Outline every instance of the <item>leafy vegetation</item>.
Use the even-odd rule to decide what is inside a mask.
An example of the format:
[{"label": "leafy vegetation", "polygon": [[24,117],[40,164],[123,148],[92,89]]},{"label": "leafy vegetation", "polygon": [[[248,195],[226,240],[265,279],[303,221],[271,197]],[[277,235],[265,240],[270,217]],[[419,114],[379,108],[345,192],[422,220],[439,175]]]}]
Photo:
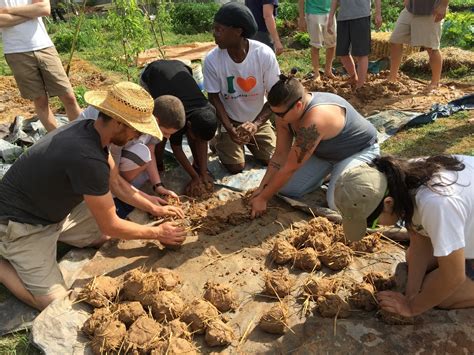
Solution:
[{"label": "leafy vegetation", "polygon": [[459,13],[448,13],[448,14],[443,25],[442,42],[442,46],[454,46],[472,50],[474,47],[474,13],[470,12],[461,12]]},{"label": "leafy vegetation", "polygon": [[172,15],[172,27],[174,32],[180,34],[194,34],[204,32],[211,31],[213,23],[214,16],[220,6],[219,4],[213,2],[211,3],[201,3],[188,2],[184,3],[176,3]]}]

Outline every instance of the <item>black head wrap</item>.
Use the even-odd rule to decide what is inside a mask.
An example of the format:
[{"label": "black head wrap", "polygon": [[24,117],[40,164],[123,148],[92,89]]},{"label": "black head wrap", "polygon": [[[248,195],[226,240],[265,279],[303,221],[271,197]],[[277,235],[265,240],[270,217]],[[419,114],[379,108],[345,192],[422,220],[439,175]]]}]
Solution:
[{"label": "black head wrap", "polygon": [[243,4],[236,2],[230,2],[225,4],[219,9],[214,18],[214,22],[227,26],[238,28],[242,28],[243,32],[242,34],[244,38],[249,38],[253,37],[256,33],[258,28],[254,17],[250,9]]}]

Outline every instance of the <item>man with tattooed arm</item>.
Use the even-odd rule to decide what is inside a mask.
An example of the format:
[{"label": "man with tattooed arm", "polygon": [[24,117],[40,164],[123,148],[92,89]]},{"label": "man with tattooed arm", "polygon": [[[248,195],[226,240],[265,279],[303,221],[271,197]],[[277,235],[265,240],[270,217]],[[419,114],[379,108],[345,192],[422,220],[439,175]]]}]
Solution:
[{"label": "man with tattooed arm", "polygon": [[268,200],[276,193],[295,198],[299,198],[321,186],[326,177],[330,174],[331,176],[327,193],[327,203],[330,208],[336,210],[334,199],[334,190],[337,179],[346,169],[371,161],[380,154],[375,127],[353,108],[351,104],[341,97],[330,93],[316,92],[308,93],[296,78],[280,75],[280,79],[269,92],[268,101],[275,116],[277,142],[275,151],[268,165],[267,171],[258,188],[253,194],[251,200],[252,218],[260,216],[265,212]]}]

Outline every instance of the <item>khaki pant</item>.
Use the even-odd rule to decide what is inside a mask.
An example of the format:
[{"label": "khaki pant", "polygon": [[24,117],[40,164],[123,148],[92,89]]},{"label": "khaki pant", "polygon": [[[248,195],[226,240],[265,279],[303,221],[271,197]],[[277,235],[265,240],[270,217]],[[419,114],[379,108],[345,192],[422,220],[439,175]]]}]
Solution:
[{"label": "khaki pant", "polygon": [[58,54],[54,46],[40,50],[29,52],[5,54],[5,58],[12,71],[21,94],[22,98],[33,100],[39,97],[46,96],[62,96],[73,91]]},{"label": "khaki pant", "polygon": [[[259,160],[265,161],[269,161],[274,152],[276,139],[274,131],[270,122],[266,121],[258,130],[254,137],[247,146],[255,158]],[[215,146],[219,158],[223,164],[238,164],[245,163],[245,159],[244,146],[238,144],[233,141],[228,133],[224,130],[222,126],[219,126]],[[241,123],[233,121],[231,122],[236,126],[240,125]]]},{"label": "khaki pant", "polygon": [[430,15],[422,16],[411,14],[408,10],[403,9],[398,18],[394,29],[390,38],[390,43],[403,44],[408,44],[412,46],[421,46],[436,50],[440,48],[440,43],[443,21],[438,22],[434,22],[434,16]]},{"label": "khaki pant", "polygon": [[66,219],[59,223],[45,226],[28,224],[9,221],[7,225],[0,224],[0,257],[9,261],[16,271],[27,289],[34,295],[47,295],[66,287],[56,260],[57,242],[60,241],[78,247],[86,247],[102,236],[94,219],[83,202],[73,209]]}]

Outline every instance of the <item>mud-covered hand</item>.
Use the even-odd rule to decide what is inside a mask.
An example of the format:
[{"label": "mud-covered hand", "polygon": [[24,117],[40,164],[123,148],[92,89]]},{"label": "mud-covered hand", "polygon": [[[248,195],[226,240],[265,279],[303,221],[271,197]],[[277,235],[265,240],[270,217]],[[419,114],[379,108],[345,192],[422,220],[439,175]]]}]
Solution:
[{"label": "mud-covered hand", "polygon": [[186,186],[184,191],[187,196],[193,197],[201,195],[202,193],[203,188],[201,178],[197,177],[191,180]]},{"label": "mud-covered hand", "polygon": [[246,138],[241,136],[240,133],[236,128],[232,127],[232,129],[228,130],[227,131],[227,132],[232,140],[233,141],[237,144],[239,145],[243,145],[246,144]]},{"label": "mud-covered hand", "polygon": [[207,191],[213,191],[214,187],[214,179],[209,172],[206,171],[203,175],[200,175],[200,177],[202,184],[204,184],[205,187]]},{"label": "mud-covered hand", "polygon": [[176,199],[179,199],[178,195],[173,191],[167,189],[163,186],[159,186],[153,191],[158,194],[172,197]]},{"label": "mud-covered hand", "polygon": [[262,216],[265,212],[267,208],[267,201],[260,196],[256,196],[250,200],[251,209],[251,219]]},{"label": "mud-covered hand", "polygon": [[169,206],[160,206],[156,208],[158,208],[158,212],[156,213],[152,213],[156,216],[169,216],[183,218],[185,217],[184,212],[181,207],[167,205]]},{"label": "mud-covered hand", "polygon": [[379,293],[378,293],[377,297],[379,304],[382,309],[392,313],[398,314],[405,317],[413,317],[414,315],[410,306],[409,299],[404,295],[400,293],[392,291],[384,291]]},{"label": "mud-covered hand", "polygon": [[186,230],[182,227],[178,226],[175,222],[164,222],[158,226],[152,228],[156,229],[157,234],[157,238],[162,244],[167,245],[181,245],[186,238]]},{"label": "mud-covered hand", "polygon": [[158,205],[168,205],[168,202],[164,199],[158,196],[150,195],[149,196],[149,200],[155,204]]}]

